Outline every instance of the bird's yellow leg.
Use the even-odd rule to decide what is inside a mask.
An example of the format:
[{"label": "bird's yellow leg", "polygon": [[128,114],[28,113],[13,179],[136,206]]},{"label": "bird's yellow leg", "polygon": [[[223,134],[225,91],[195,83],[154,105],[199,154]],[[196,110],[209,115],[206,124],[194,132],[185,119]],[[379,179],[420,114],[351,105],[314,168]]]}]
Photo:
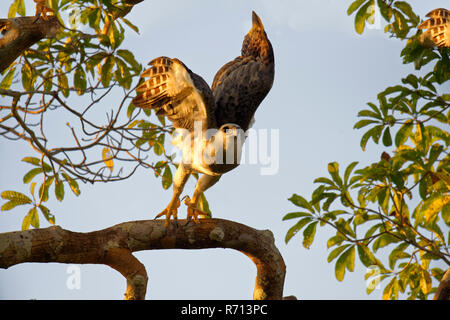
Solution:
[{"label": "bird's yellow leg", "polygon": [[191,170],[187,168],[181,163],[178,167],[173,180],[173,195],[171,200],[166,208],[155,217],[155,219],[165,215],[166,219],[165,226],[168,227],[170,222],[171,217],[173,217],[176,225],[177,223],[177,212],[179,205],[180,207],[180,202],[179,198],[189,177]]},{"label": "bird's yellow leg", "polygon": [[187,225],[191,220],[191,219],[196,223],[198,223],[198,216],[201,215],[206,215],[208,214],[202,211],[197,208],[198,199],[200,195],[199,193],[196,197],[195,191],[192,200],[191,200],[189,196],[185,196],[185,198],[184,202],[187,206]]},{"label": "bird's yellow leg", "polygon": [[166,219],[165,220],[165,226],[168,227],[170,223],[171,217],[173,217],[176,225],[177,223],[177,211],[180,205],[180,201],[179,198],[174,195],[168,206],[160,213],[154,218],[156,219],[164,215],[165,215]]},{"label": "bird's yellow leg", "polygon": [[187,205],[187,224],[192,220],[196,223],[198,223],[198,216],[201,215],[208,215],[208,214],[198,209],[197,206],[200,197],[202,193],[212,186],[220,179],[221,175],[212,176],[204,174],[198,181],[196,185],[192,199],[186,195],[184,203]]}]

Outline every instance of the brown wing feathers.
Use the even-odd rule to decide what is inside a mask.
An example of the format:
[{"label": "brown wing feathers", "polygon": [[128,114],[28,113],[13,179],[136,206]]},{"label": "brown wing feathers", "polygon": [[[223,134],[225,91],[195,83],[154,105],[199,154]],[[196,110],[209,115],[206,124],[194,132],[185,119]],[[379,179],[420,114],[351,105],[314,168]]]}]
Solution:
[{"label": "brown wing feathers", "polygon": [[213,104],[212,94],[210,89],[202,78],[190,71],[180,60],[166,57],[159,57],[150,62],[151,67],[143,72],[141,78],[149,78],[136,88],[137,95],[133,100],[133,104],[138,107],[156,109],[158,115],[166,115],[176,128],[181,128],[192,129],[195,121],[203,121],[202,126],[207,128],[213,124],[208,113],[213,114]]},{"label": "brown wing feathers", "polygon": [[133,100],[133,104],[142,108],[159,108],[163,105],[168,102],[169,98],[166,91],[167,87],[168,73],[171,62],[167,61],[164,65],[161,61],[167,60],[163,58],[158,58],[153,60],[149,63],[152,67],[144,71],[141,76],[143,78],[150,78],[137,87],[136,92],[139,94]]},{"label": "brown wing feathers", "polygon": [[203,121],[203,128],[215,128],[227,123],[233,123],[239,125],[243,130],[247,130],[257,108],[272,87],[274,76],[274,57],[272,47],[259,17],[253,12],[251,29],[244,39],[240,56],[223,66],[216,74],[212,87],[212,91],[202,78],[190,70],[179,60],[166,57],[159,57],[150,62],[151,67],[142,73],[141,78],[149,78],[136,88],[137,96],[132,100],[136,107],[158,109],[157,114],[166,115],[173,123],[176,128],[182,128],[193,129],[194,121]]},{"label": "brown wing feathers", "polygon": [[216,74],[212,87],[213,92],[216,104],[216,117],[217,125],[220,126],[226,123],[234,123],[239,125],[245,132],[249,127],[255,112],[260,104],[272,87],[274,76],[274,58],[272,46],[264,30],[264,27],[259,17],[253,12],[251,29],[244,39],[241,52],[241,56],[223,66]]},{"label": "brown wing feathers", "polygon": [[422,29],[428,29],[424,32],[424,36],[430,38],[434,43],[438,47],[450,47],[450,12],[444,8],[440,8],[434,10],[427,14],[428,20],[425,21],[417,28]]}]

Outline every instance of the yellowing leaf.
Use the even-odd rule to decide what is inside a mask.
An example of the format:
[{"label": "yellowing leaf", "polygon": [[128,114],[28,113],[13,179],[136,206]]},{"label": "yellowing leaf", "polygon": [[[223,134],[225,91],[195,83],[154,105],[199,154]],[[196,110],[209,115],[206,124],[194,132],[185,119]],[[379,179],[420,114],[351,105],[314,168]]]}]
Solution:
[{"label": "yellowing leaf", "polygon": [[450,203],[450,195],[440,195],[436,197],[431,197],[427,200],[424,203],[422,208],[423,216],[424,216],[426,221],[430,221],[434,216],[436,213],[440,212],[445,205],[449,203]]},{"label": "yellowing leaf", "polygon": [[110,148],[106,147],[104,147],[102,153],[102,157],[103,161],[108,168],[109,168],[112,173],[114,165],[113,158],[114,156]]}]

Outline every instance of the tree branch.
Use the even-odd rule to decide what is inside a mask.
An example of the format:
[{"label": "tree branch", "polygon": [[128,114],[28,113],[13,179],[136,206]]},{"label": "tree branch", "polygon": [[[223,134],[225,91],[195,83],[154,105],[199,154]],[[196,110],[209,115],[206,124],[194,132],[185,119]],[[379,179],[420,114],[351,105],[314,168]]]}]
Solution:
[{"label": "tree branch", "polygon": [[35,22],[36,18],[34,17],[20,17],[8,19],[0,19],[0,30],[2,30],[3,37],[0,40],[0,72],[4,71],[11,64],[21,55],[23,51],[27,49],[39,41],[44,38],[50,38],[55,36],[60,27],[60,24],[56,17],[50,16],[47,20],[39,19]]},{"label": "tree branch", "polygon": [[256,265],[257,273],[253,297],[255,300],[282,299],[282,295],[285,275],[285,265],[283,259],[275,245],[272,233],[268,230],[257,230],[235,222],[221,219],[203,219],[197,224],[191,223],[184,227],[185,220],[181,220],[178,227],[170,226],[166,228],[163,220],[150,220],[126,222],[102,230],[86,233],[72,232],[57,226],[41,229],[36,229],[4,233],[0,234],[0,268],[7,268],[14,265],[27,262],[52,262],[86,264],[105,264],[120,272],[127,280],[127,288],[124,299],[144,299],[147,285],[147,275],[144,266],[131,254],[136,251],[160,249],[186,249],[229,248],[237,250],[248,256]]},{"label": "tree branch", "polygon": [[436,291],[433,299],[436,300],[450,300],[450,269],[449,267],[441,280],[441,281]]}]

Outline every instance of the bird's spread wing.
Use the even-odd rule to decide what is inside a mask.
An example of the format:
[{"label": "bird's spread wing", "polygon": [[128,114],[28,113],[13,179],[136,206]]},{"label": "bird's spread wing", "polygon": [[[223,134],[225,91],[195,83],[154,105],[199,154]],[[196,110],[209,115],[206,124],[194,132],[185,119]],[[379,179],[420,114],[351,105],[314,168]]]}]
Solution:
[{"label": "bird's spread wing", "polygon": [[274,59],[272,47],[268,39],[261,21],[259,17],[253,12],[253,23],[252,28],[244,39],[241,54],[238,58],[226,64],[217,72],[212,86],[216,107],[215,115],[218,126],[228,123],[233,123],[238,125],[245,131],[249,128],[251,121],[256,110],[271,88],[274,80]]},{"label": "bird's spread wing", "polygon": [[199,76],[186,67],[180,60],[166,57],[159,57],[150,62],[151,67],[142,73],[141,78],[147,79],[136,88],[137,95],[133,100],[133,104],[138,107],[156,109],[158,115],[165,115],[173,124],[175,128],[181,128],[193,130],[195,121],[201,121],[202,128],[205,129],[215,126],[215,121],[214,114],[215,104],[211,90],[205,81]]},{"label": "bird's spread wing", "polygon": [[444,8],[440,8],[434,10],[427,14],[428,20],[425,21],[417,28],[422,29],[427,29],[424,33],[424,35],[432,40],[437,47],[450,47],[450,12]]}]

